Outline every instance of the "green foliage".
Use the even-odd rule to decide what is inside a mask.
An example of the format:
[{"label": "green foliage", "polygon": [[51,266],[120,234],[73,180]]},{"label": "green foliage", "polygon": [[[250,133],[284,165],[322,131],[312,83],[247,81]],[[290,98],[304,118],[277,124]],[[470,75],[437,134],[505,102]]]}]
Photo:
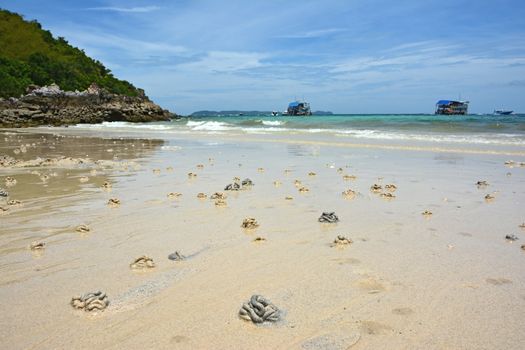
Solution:
[{"label": "green foliage", "polygon": [[115,78],[107,68],[100,62],[85,55],[84,51],[70,45],[65,38],[59,37],[55,39],[49,31],[43,30],[40,24],[36,21],[25,21],[20,15],[0,9],[0,97],[21,96],[29,84],[44,85],[56,83],[64,90],[84,90],[93,82],[113,93],[136,96],[139,91],[129,82]]},{"label": "green foliage", "polygon": [[15,60],[11,60],[0,57],[0,96],[7,97],[13,96],[18,97],[25,90],[26,86],[32,83],[31,79],[28,76],[30,72],[30,67],[25,63]]}]

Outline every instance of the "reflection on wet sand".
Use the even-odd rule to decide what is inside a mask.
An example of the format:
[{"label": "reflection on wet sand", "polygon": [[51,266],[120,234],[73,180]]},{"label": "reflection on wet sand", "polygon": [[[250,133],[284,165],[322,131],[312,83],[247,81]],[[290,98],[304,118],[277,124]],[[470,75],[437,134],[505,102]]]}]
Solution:
[{"label": "reflection on wet sand", "polygon": [[47,133],[39,134],[9,131],[1,134],[0,141],[0,157],[3,161],[0,165],[0,179],[9,184],[9,197],[0,200],[0,206],[9,208],[8,215],[3,216],[0,234],[3,238],[0,253],[14,249],[7,236],[16,241],[26,238],[33,239],[39,235],[46,236],[63,230],[67,223],[77,224],[79,214],[77,206],[86,207],[90,206],[94,197],[109,179],[119,179],[114,173],[132,174],[140,169],[140,163],[165,143],[161,140],[85,137],[56,135]]},{"label": "reflection on wet sand", "polygon": [[288,151],[289,155],[296,157],[297,156],[301,157],[310,156],[318,156],[320,152],[321,148],[319,146],[315,145],[293,144],[289,144],[286,146]]}]

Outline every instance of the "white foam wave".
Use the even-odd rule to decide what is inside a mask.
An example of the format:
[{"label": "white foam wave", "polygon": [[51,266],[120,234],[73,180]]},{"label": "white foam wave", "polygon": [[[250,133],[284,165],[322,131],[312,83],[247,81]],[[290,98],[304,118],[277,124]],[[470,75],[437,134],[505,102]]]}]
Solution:
[{"label": "white foam wave", "polygon": [[177,151],[182,149],[183,148],[179,146],[167,145],[163,145],[165,146],[161,146],[162,151],[163,150],[172,151]]},{"label": "white foam wave", "polygon": [[242,131],[253,134],[259,134],[257,133],[265,134],[272,133],[289,132],[293,132],[297,130],[293,129],[277,127],[252,127],[248,128],[243,128]]},{"label": "white foam wave", "polygon": [[186,124],[186,125],[191,127],[194,126],[198,126],[203,124],[207,122],[205,121],[196,121],[188,120]]},{"label": "white foam wave", "polygon": [[192,130],[199,131],[225,131],[235,129],[237,129],[231,125],[227,123],[214,121],[188,121],[186,125],[190,127],[191,127]]},{"label": "white foam wave", "polygon": [[[522,136],[510,134],[442,134],[420,133],[415,133],[387,132],[375,130],[345,130],[335,129],[337,130],[324,129],[328,132],[333,132],[337,134],[342,134],[357,138],[384,140],[435,142],[474,144],[489,144],[512,145],[525,145],[525,141]],[[323,132],[319,129],[311,132]]]},{"label": "white foam wave", "polygon": [[117,122],[103,122],[99,124],[77,124],[71,127],[86,129],[104,129],[109,128],[132,129],[136,129],[157,130],[168,130],[173,128],[173,126],[169,125],[156,124],[146,123],[139,123],[121,122],[115,121]]},{"label": "white foam wave", "polygon": [[310,129],[274,128],[243,128],[242,130],[251,134],[264,134],[288,132],[292,133],[323,133],[342,136],[346,136],[361,139],[387,140],[396,141],[412,141],[444,143],[483,144],[506,145],[525,145],[525,140],[522,135],[504,134],[446,134],[414,133],[393,132],[374,130],[327,129],[316,128]]},{"label": "white foam wave", "polygon": [[263,120],[262,123],[263,125],[272,126],[278,126],[283,125],[287,122],[284,121],[274,120]]},{"label": "white foam wave", "polygon": [[348,129],[311,128],[310,129],[283,127],[286,121],[276,120],[261,120],[261,126],[244,127],[219,121],[208,121],[204,120],[196,121],[188,120],[185,125],[180,123],[140,123],[118,122],[104,122],[100,124],[79,124],[72,127],[76,128],[101,130],[105,129],[134,132],[142,130],[167,131],[171,133],[191,133],[195,131],[211,134],[220,134],[226,132],[237,132],[251,134],[275,134],[287,133],[300,134],[304,133],[317,134],[323,133],[329,135],[361,139],[427,142],[462,144],[483,144],[525,146],[525,137],[519,134],[489,133],[482,133],[472,134],[464,133],[460,134],[444,133],[421,132],[415,131],[411,132],[392,130]]}]

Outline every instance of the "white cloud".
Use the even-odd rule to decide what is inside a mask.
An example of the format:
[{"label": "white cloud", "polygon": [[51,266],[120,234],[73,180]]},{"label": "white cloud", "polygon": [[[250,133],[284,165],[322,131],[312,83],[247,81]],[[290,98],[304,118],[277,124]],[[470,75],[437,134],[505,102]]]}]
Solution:
[{"label": "white cloud", "polygon": [[279,38],[295,39],[299,39],[318,38],[323,37],[340,32],[346,31],[346,29],[340,28],[325,28],[327,29],[322,29],[303,32],[304,33],[288,34],[276,36]]},{"label": "white cloud", "polygon": [[411,42],[398,45],[385,50],[385,52],[400,52],[404,51],[411,52],[415,51],[422,52],[427,52],[431,51],[444,52],[444,50],[448,50],[458,48],[459,46],[453,44],[435,40],[426,40],[428,41]]},{"label": "white cloud", "polygon": [[471,53],[470,55],[463,53],[466,50],[458,45],[449,43],[434,41],[422,41],[402,44],[384,50],[375,56],[365,56],[343,60],[334,64],[331,73],[350,73],[371,71],[394,70],[408,70],[424,66],[431,68],[436,66],[460,64],[465,63],[472,63],[480,59]]},{"label": "white cloud", "polygon": [[497,67],[525,64],[525,57],[503,57],[499,58],[491,57],[479,57],[475,55],[461,54],[449,54],[445,53],[438,55],[434,52],[427,52],[421,51],[413,54],[371,57],[372,56],[349,59],[335,64],[330,71],[332,73],[350,73],[374,71],[389,70],[402,70],[404,71],[424,67],[430,70],[435,67],[441,66],[464,65],[471,65]]},{"label": "white cloud", "polygon": [[194,62],[181,64],[177,66],[178,69],[203,72],[224,73],[233,72],[250,69],[261,67],[263,66],[262,60],[270,56],[266,55],[268,54],[244,52],[218,51],[212,51],[207,53],[204,57]]},{"label": "white cloud", "polygon": [[160,7],[156,6],[146,6],[142,7],[132,7],[128,8],[120,7],[96,7],[88,8],[85,10],[96,11],[111,11],[115,12],[132,13],[145,13],[155,11],[160,9]]},{"label": "white cloud", "polygon": [[106,33],[99,33],[92,30],[62,30],[59,32],[75,44],[83,48],[93,47],[98,51],[102,48],[108,48],[117,49],[130,56],[135,57],[142,57],[154,54],[159,55],[174,55],[183,54],[189,51],[184,46],[161,42],[140,40],[128,38]]}]

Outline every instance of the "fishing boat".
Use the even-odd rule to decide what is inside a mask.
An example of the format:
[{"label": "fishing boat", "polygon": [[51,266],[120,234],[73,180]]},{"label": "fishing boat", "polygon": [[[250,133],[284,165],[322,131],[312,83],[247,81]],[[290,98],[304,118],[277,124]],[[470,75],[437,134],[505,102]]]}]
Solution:
[{"label": "fishing boat", "polygon": [[494,110],[494,114],[497,115],[509,115],[513,113],[513,111],[511,110],[501,109],[497,109],[499,110]]},{"label": "fishing boat", "polygon": [[464,115],[468,114],[468,109],[469,101],[442,100],[439,100],[436,104],[435,114],[446,115]]},{"label": "fishing boat", "polygon": [[290,103],[289,104],[286,112],[286,115],[297,116],[307,116],[312,115],[309,103],[305,101],[294,101]]}]

